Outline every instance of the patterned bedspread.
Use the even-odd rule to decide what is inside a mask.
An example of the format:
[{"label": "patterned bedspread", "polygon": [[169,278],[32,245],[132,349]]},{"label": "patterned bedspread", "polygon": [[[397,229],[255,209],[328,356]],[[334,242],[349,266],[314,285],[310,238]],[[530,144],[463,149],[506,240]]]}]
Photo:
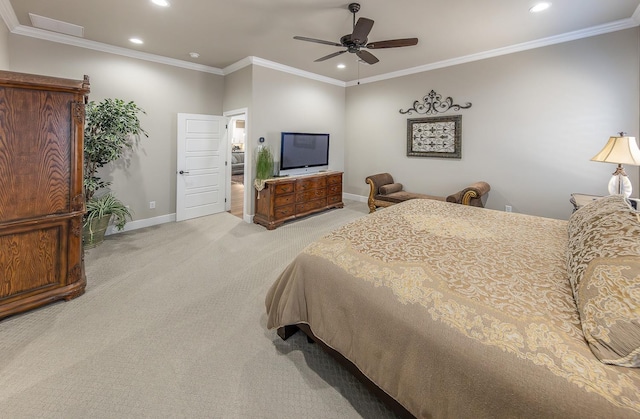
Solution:
[{"label": "patterned bedspread", "polygon": [[307,247],[289,266],[271,288],[266,299],[269,329],[306,322],[316,336],[354,363],[366,376],[418,417],[617,417],[640,417],[640,369],[603,365],[591,352],[583,336],[566,269],[567,222],[428,200],[412,200],[377,212],[345,226]]}]

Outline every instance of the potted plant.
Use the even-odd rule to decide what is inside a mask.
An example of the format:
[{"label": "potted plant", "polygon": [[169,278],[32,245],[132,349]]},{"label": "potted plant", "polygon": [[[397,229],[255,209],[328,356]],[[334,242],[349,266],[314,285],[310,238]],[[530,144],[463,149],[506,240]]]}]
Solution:
[{"label": "potted plant", "polygon": [[83,242],[86,248],[94,247],[103,242],[105,233],[112,218],[115,226],[120,231],[126,223],[127,218],[131,219],[131,211],[119,200],[110,192],[108,192],[98,197],[94,197],[86,202],[86,214],[84,219],[83,232]]},{"label": "potted plant", "polygon": [[87,211],[84,218],[83,241],[86,247],[94,247],[103,241],[105,232],[110,220],[114,217],[114,224],[119,231],[126,225],[127,218],[131,219],[131,211],[108,190],[111,182],[105,181],[98,176],[98,169],[123,157],[128,152],[134,150],[138,143],[141,135],[148,137],[147,133],[141,128],[138,113],[146,113],[132,101],[126,102],[120,99],[105,99],[98,103],[92,101],[86,105],[84,136],[84,150],[83,185]]},{"label": "potted plant", "polygon": [[256,178],[262,180],[270,179],[273,175],[274,163],[274,159],[270,147],[266,146],[260,146],[257,152],[256,161]]},{"label": "potted plant", "polygon": [[254,182],[255,188],[259,191],[264,188],[264,181],[272,177],[274,172],[274,160],[273,155],[269,146],[262,145],[258,147],[256,155],[256,178]]}]

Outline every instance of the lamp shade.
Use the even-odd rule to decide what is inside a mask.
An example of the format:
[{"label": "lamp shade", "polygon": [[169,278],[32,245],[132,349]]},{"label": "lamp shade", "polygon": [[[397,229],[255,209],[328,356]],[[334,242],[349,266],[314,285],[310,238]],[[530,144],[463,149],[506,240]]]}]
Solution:
[{"label": "lamp shade", "polygon": [[621,136],[616,137],[612,136],[602,150],[591,159],[593,161],[640,166],[640,150],[638,147],[635,137]]}]

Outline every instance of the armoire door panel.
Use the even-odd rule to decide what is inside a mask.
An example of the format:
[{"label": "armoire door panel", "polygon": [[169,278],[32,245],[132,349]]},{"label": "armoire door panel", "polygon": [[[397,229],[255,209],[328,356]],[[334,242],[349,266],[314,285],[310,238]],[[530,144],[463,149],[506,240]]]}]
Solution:
[{"label": "armoire door panel", "polygon": [[55,92],[44,94],[38,90],[21,89],[2,89],[0,93],[0,160],[3,180],[0,190],[0,220],[13,220],[69,211],[70,146],[71,110],[70,102],[73,98],[71,94]]},{"label": "armoire door panel", "polygon": [[63,262],[61,254],[62,226],[55,226],[46,229],[30,230],[22,232],[0,236],[0,275],[2,279],[0,286],[0,299],[6,298],[26,292],[61,283],[61,262]]}]

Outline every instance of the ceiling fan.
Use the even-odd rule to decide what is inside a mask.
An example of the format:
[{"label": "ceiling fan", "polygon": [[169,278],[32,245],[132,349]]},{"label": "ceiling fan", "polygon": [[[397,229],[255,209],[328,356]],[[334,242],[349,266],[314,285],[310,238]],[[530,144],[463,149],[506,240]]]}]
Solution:
[{"label": "ceiling fan", "polygon": [[374,21],[370,19],[362,17],[358,19],[356,24],[356,14],[360,9],[360,3],[352,3],[347,6],[349,10],[353,15],[353,33],[340,37],[340,43],[299,36],[294,36],[294,39],[340,47],[344,47],[348,49],[333,53],[317,59],[313,62],[320,62],[337,56],[347,52],[354,53],[363,61],[369,64],[374,64],[380,60],[369,52],[363,49],[377,49],[403,47],[416,45],[418,42],[418,38],[409,38],[372,42],[368,43],[367,37],[373,26]]}]

